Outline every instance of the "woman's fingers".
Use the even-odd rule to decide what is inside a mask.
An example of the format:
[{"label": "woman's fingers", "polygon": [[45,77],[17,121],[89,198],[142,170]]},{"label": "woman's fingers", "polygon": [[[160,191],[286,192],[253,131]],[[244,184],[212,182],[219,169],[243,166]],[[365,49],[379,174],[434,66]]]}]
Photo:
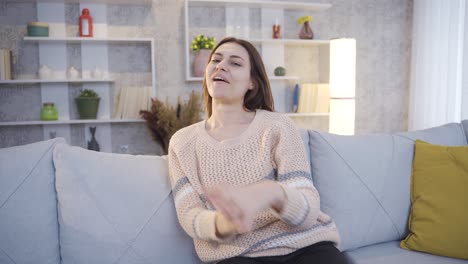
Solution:
[{"label": "woman's fingers", "polygon": [[233,193],[229,190],[222,191],[218,188],[219,189],[214,189],[206,193],[208,198],[215,208],[221,212],[235,225],[237,229],[245,230],[245,226],[244,219],[245,213],[240,205],[236,201],[233,197]]},{"label": "woman's fingers", "polygon": [[223,185],[214,187],[206,192],[208,200],[211,202],[215,209],[224,214],[235,226],[239,233],[245,233],[250,231],[255,214],[261,209],[258,204],[260,202],[255,200],[255,194],[254,190],[244,188],[236,188],[229,186]]}]

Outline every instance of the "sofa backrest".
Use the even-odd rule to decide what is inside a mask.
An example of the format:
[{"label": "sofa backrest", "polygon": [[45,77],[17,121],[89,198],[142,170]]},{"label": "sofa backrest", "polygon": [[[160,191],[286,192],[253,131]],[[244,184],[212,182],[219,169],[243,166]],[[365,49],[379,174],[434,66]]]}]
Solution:
[{"label": "sofa backrest", "polygon": [[62,261],[68,263],[199,263],[193,244],[193,240],[184,232],[178,223],[168,175],[167,161],[166,157],[143,155],[133,155],[96,152],[59,143],[54,150],[53,160],[56,171],[56,185],[58,204],[58,217],[60,229],[60,249]]},{"label": "sofa backrest", "polygon": [[58,228],[55,185],[54,169],[52,159],[52,153],[55,145],[64,139],[54,139],[26,145],[0,149],[0,263],[4,264],[23,263],[41,263],[60,264]]},{"label": "sofa backrest", "polygon": [[461,124],[451,123],[442,126],[419,131],[394,134],[385,134],[342,136],[311,130],[309,132],[310,138],[309,143],[311,158],[312,178],[321,198],[321,209],[335,220],[342,239],[340,250],[348,250],[377,243],[402,239],[407,233],[407,224],[410,208],[410,182],[415,139],[420,139],[434,144],[447,145],[467,145],[467,140]]},{"label": "sofa backrest", "polygon": [[468,142],[468,120],[463,120],[461,123],[465,133],[465,135],[467,139]]}]

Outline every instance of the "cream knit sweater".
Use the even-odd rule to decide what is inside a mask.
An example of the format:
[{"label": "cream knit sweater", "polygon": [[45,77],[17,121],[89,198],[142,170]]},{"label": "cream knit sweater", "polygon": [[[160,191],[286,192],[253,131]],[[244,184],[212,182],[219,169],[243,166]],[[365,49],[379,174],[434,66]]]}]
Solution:
[{"label": "cream knit sweater", "polygon": [[[284,255],[296,250],[321,241],[331,241],[338,244],[340,239],[335,225],[329,216],[320,211],[320,201],[318,193],[312,183],[309,163],[306,157],[304,146],[299,134],[292,121],[282,114],[257,109],[254,119],[247,129],[238,137],[219,142],[210,136],[205,129],[206,120],[180,130],[171,138],[169,149],[169,169],[176,209],[179,221],[184,230],[193,238],[197,253],[203,262],[213,262],[241,255],[250,257]],[[280,214],[275,213],[272,209],[259,213],[255,219],[253,232],[236,236],[224,241],[215,235],[215,210],[205,197],[204,188],[223,183],[227,183],[234,186],[243,186],[263,180],[275,180],[284,188],[287,199]]]}]

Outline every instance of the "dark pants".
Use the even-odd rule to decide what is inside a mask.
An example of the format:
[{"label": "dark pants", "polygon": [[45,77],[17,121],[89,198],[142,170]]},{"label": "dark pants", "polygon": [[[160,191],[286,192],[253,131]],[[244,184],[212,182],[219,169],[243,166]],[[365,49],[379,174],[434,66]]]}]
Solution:
[{"label": "dark pants", "polygon": [[345,256],[330,242],[320,242],[315,244],[298,250],[287,255],[280,256],[264,257],[249,258],[245,257],[236,257],[219,262],[219,264],[282,264],[286,263],[297,264],[346,264],[347,262]]}]

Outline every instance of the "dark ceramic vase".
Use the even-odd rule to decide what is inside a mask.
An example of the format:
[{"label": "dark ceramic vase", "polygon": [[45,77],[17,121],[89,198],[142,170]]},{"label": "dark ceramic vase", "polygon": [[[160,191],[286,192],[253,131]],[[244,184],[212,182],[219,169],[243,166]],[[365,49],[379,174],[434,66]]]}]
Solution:
[{"label": "dark ceramic vase", "polygon": [[311,27],[310,26],[309,22],[305,22],[303,25],[299,34],[299,38],[302,39],[313,39],[314,35]]}]

